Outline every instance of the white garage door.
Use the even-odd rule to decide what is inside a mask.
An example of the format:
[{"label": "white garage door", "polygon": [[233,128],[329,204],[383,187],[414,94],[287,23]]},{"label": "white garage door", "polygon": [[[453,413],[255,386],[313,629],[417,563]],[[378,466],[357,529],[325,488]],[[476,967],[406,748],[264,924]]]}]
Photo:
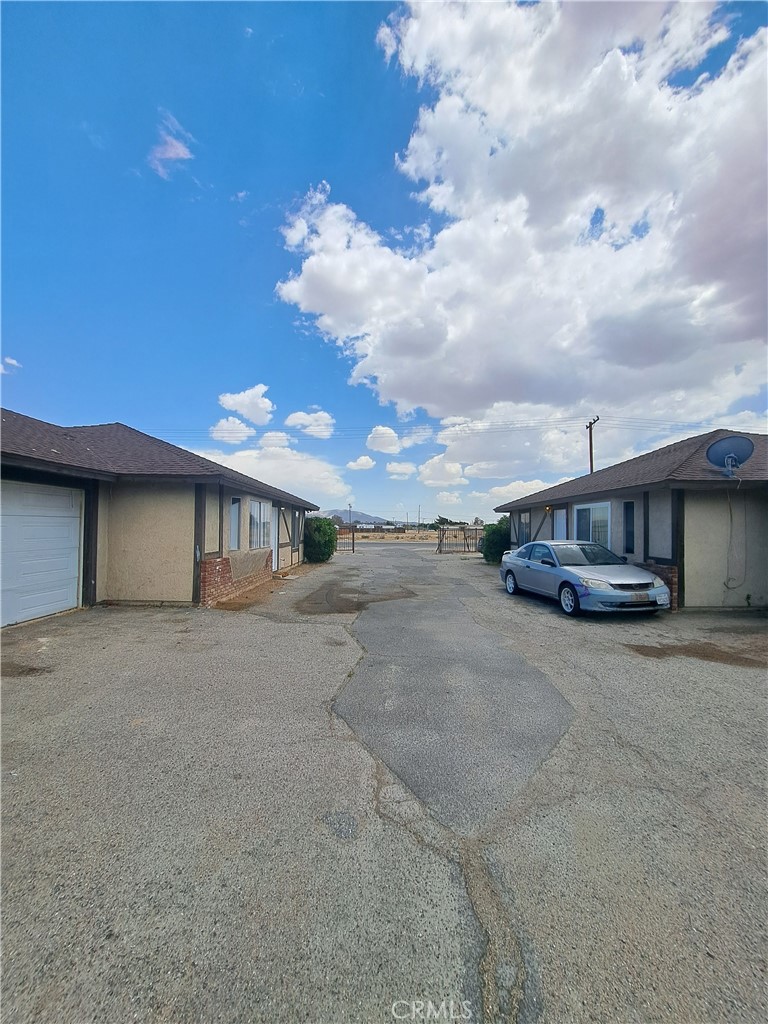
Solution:
[{"label": "white garage door", "polygon": [[81,544],[81,522],[83,495],[82,490],[12,482],[2,482],[2,626],[77,607],[80,603]]}]

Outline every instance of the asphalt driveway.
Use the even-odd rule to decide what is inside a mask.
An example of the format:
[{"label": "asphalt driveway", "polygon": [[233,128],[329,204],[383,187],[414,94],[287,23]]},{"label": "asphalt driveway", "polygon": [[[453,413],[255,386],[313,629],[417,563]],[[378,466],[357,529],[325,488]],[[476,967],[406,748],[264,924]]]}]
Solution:
[{"label": "asphalt driveway", "polygon": [[757,615],[668,614],[651,619],[565,619],[553,603],[505,595],[495,570],[476,556],[435,556],[431,547],[370,544],[280,583],[245,611],[100,608],[10,628],[3,633],[3,1022],[114,1024],[121,1022],[385,1022],[400,1019],[647,1022],[762,1021],[766,1015],[766,619]]}]

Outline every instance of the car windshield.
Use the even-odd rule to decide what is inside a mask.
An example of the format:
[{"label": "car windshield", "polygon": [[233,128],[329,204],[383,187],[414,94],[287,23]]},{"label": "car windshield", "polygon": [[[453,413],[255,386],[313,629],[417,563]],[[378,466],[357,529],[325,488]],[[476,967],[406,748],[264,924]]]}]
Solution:
[{"label": "car windshield", "polygon": [[587,542],[559,545],[554,549],[561,566],[582,565],[612,565],[623,564],[623,560],[601,544]]}]

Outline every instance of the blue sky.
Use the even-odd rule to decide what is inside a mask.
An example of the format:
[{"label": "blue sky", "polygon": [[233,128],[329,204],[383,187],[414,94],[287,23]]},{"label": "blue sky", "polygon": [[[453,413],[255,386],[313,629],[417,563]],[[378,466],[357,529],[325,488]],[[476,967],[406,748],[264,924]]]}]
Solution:
[{"label": "blue sky", "polygon": [[408,6],[381,3],[3,4],[3,405],[60,424],[124,421],[330,507],[354,506],[387,517],[493,517],[492,506],[587,469],[586,421],[598,414],[595,443],[598,466],[716,426],[765,431],[765,4],[619,4]]}]

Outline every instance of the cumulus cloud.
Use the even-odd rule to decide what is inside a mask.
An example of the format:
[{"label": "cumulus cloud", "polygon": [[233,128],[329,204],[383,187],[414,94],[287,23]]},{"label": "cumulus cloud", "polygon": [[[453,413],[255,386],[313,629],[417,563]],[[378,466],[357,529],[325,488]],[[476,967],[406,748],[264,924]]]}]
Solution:
[{"label": "cumulus cloud", "polygon": [[241,203],[245,201],[249,196],[249,192],[245,190],[241,190],[229,197],[231,202]]},{"label": "cumulus cloud", "polygon": [[321,506],[330,506],[351,501],[353,497],[351,490],[331,463],[287,447],[274,447],[245,449],[232,453],[226,453],[219,450],[202,451],[196,450],[197,454],[272,486],[295,494]]},{"label": "cumulus cloud", "polygon": [[375,460],[366,455],[362,455],[355,460],[347,463],[345,468],[352,470],[368,470],[373,468],[376,464]]},{"label": "cumulus cloud", "polygon": [[402,436],[401,441],[402,448],[404,449],[428,442],[433,436],[433,431],[431,427],[427,426],[420,426],[415,428],[409,433]]},{"label": "cumulus cloud", "polygon": [[275,407],[271,400],[265,397],[268,385],[258,384],[239,393],[226,393],[218,396],[219,403],[224,409],[236,412],[257,425],[264,425],[270,421]]},{"label": "cumulus cloud", "polygon": [[391,428],[384,426],[375,426],[366,439],[366,445],[369,449],[389,454],[395,454],[399,453],[402,447],[400,440],[396,432]]},{"label": "cumulus cloud", "polygon": [[228,417],[220,420],[208,431],[212,439],[231,444],[239,444],[257,433],[254,429],[235,417]]},{"label": "cumulus cloud", "polygon": [[[732,56],[718,73],[699,75],[699,64],[734,31],[728,9],[709,4],[583,4],[410,4],[378,33],[384,55],[430,90],[396,165],[418,191],[418,224],[431,217],[432,232],[412,233],[413,246],[399,249],[394,235],[383,236],[342,201],[333,201],[328,183],[313,188],[284,226],[285,244],[300,260],[296,272],[276,286],[279,297],[312,318],[322,336],[335,342],[351,361],[351,382],[365,385],[404,416],[420,408],[441,423],[442,463],[420,468],[430,486],[451,487],[458,479],[432,480],[434,472],[470,479],[519,479],[584,471],[587,457],[585,423],[599,413],[595,442],[599,465],[636,455],[638,443],[661,443],[683,423],[704,424],[755,401],[765,380],[766,296],[766,29],[732,44]],[[391,428],[375,427],[368,448],[396,455],[406,445]]]},{"label": "cumulus cloud", "polygon": [[462,467],[460,463],[448,461],[445,455],[441,454],[428,460],[419,467],[419,481],[425,485],[432,487],[465,485],[469,482],[462,474]]},{"label": "cumulus cloud", "polygon": [[150,151],[147,157],[147,163],[156,174],[165,180],[170,178],[172,172],[179,163],[194,159],[189,146],[196,141],[192,135],[186,131],[169,111],[160,109],[161,119],[157,129],[159,137],[159,141]]},{"label": "cumulus cloud", "polygon": [[286,426],[297,428],[307,435],[321,439],[328,439],[333,435],[335,420],[330,414],[322,410],[318,410],[309,413],[300,411],[292,413],[284,421]]},{"label": "cumulus cloud", "polygon": [[268,431],[263,434],[259,440],[260,447],[265,448],[284,448],[289,446],[292,442],[292,438],[287,433],[280,431]]},{"label": "cumulus cloud", "polygon": [[386,470],[392,480],[409,480],[417,471],[417,466],[409,462],[388,462],[386,465]]},{"label": "cumulus cloud", "polygon": [[460,505],[462,502],[462,495],[458,492],[451,492],[443,491],[437,493],[436,498],[437,502],[441,505]]}]

